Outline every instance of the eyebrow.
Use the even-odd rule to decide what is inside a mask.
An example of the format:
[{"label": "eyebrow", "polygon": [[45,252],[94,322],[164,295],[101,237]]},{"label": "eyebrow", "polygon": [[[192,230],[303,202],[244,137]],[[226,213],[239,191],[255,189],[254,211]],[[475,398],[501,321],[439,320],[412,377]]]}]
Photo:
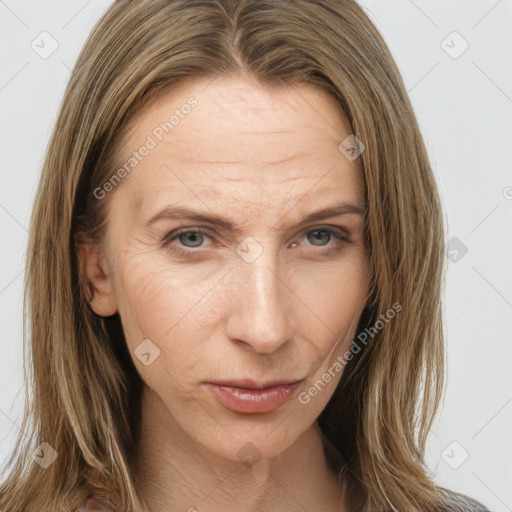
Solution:
[{"label": "eyebrow", "polygon": [[[223,217],[212,214],[207,214],[181,206],[176,206],[172,207],[167,207],[158,213],[145,223],[143,227],[147,227],[161,219],[182,220],[186,219],[198,222],[203,222],[215,225],[226,231],[237,232],[242,231],[233,222]],[[361,204],[357,203],[343,202],[339,202],[306,215],[297,225],[299,227],[317,221],[332,217],[344,215],[365,215],[365,210]]]}]

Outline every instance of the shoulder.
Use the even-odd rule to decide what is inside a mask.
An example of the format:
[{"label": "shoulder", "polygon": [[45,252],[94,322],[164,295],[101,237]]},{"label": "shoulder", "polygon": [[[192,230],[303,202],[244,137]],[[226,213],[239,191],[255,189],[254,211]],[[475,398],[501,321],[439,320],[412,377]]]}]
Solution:
[{"label": "shoulder", "polygon": [[491,512],[486,506],[474,499],[461,493],[460,493],[442,488],[440,490],[444,506],[445,507],[442,512]]},{"label": "shoulder", "polygon": [[104,512],[116,512],[116,510],[102,500],[96,497],[91,496],[85,499],[81,505],[77,512],[87,512],[91,511]]}]

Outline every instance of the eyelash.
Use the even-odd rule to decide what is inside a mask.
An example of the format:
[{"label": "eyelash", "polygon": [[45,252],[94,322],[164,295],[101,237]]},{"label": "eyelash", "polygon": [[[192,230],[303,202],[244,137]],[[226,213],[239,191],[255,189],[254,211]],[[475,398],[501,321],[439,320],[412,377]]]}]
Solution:
[{"label": "eyelash", "polygon": [[[171,247],[171,242],[177,240],[179,236],[192,233],[195,234],[201,234],[206,237],[211,238],[206,231],[199,228],[180,228],[169,233],[165,236],[162,242],[162,245],[181,257],[189,258],[198,256],[198,253],[202,251],[200,247],[196,249],[191,248],[187,249],[183,249],[182,247]],[[338,243],[325,246],[315,246],[318,247],[323,248],[322,254],[328,255],[339,252],[350,241],[344,231],[340,228],[334,229],[331,227],[316,227],[307,230],[303,234],[303,236],[311,232],[318,231],[327,233],[331,235],[330,242],[334,239],[336,239]],[[310,245],[311,247],[315,247],[314,245]]]}]

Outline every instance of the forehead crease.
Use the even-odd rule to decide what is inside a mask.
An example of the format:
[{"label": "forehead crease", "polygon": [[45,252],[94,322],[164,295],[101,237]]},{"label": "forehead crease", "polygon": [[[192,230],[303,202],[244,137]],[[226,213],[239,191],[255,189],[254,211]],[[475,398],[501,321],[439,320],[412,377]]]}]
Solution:
[{"label": "forehead crease", "polygon": [[[255,173],[243,176],[237,175],[231,175],[227,172],[211,169],[194,173],[193,179],[178,179],[171,172],[165,182],[165,186],[161,183],[156,191],[156,197],[152,194],[152,203],[156,202],[161,198],[167,197],[176,204],[193,201],[203,202],[205,206],[221,201],[235,203],[243,199],[247,204],[259,204],[263,201],[251,201],[251,189],[240,190],[238,194],[233,195],[233,190],[224,190],[224,184],[244,184],[256,186],[259,194],[264,193],[267,188],[265,198],[275,204],[277,198],[282,197],[285,203],[292,201],[298,201],[306,195],[310,195],[318,185],[327,185],[327,190],[334,190],[335,188],[346,189],[357,185],[354,181],[359,176],[356,169],[346,165],[341,166],[349,171],[346,176],[349,180],[344,183],[329,183],[334,178],[333,174],[340,170],[340,166],[335,164],[321,173],[311,175],[297,175],[296,171],[269,173],[264,177]],[[129,201],[129,205],[132,210],[138,212],[144,200],[145,193],[144,180],[143,182],[132,186]],[[304,191],[297,188],[301,182],[305,182]],[[276,194],[276,186],[280,187]]]}]

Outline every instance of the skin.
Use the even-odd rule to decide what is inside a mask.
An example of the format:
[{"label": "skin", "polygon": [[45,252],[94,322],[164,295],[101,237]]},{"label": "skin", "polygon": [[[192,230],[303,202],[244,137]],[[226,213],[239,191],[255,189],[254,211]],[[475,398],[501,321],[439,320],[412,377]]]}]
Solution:
[{"label": "skin", "polygon": [[[242,378],[304,380],[297,393],[308,390],[350,346],[369,291],[368,263],[363,242],[364,215],[354,213],[330,217],[298,227],[304,216],[340,201],[364,204],[359,158],[350,162],[337,147],[353,130],[334,98],[310,85],[267,89],[245,77],[190,81],[162,94],[132,120],[123,141],[121,160],[129,158],[156,128],[193,95],[199,103],[106,197],[109,207],[104,252],[90,246],[79,252],[95,294],[90,306],[98,316],[109,316],[119,312],[131,356],[146,386],[143,395],[143,425],[135,474],[151,511],[223,511],[235,508],[239,511],[347,510],[347,500],[326,462],[319,430],[315,422],[340,381],[341,371],[306,405],[295,397],[276,410],[261,414],[237,413],[221,405],[204,385],[205,381]],[[235,234],[217,226],[191,220],[161,219],[147,227],[143,224],[168,206],[183,206],[229,218],[239,231]],[[253,237],[263,252],[249,264],[235,250],[248,237]],[[144,365],[134,352],[146,338],[161,352],[148,366]],[[181,228],[203,229],[205,235],[181,235],[167,245],[161,243],[171,231]],[[252,466],[241,461],[238,452],[249,443],[257,455]],[[349,241],[339,241],[334,234],[341,231]]]}]

